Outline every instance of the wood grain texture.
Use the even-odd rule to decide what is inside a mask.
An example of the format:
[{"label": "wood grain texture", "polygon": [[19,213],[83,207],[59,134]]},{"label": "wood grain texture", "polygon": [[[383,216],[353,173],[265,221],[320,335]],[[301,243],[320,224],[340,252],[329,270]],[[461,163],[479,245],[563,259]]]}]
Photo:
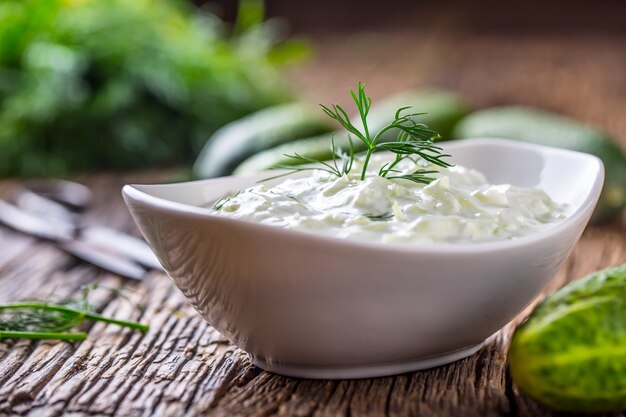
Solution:
[{"label": "wood grain texture", "polygon": [[[555,415],[521,394],[512,384],[506,370],[506,349],[513,330],[524,314],[489,339],[484,348],[471,357],[436,369],[383,378],[339,381],[314,381],[282,377],[264,372],[250,364],[246,356],[199,318],[165,276],[154,272],[141,283],[128,282],[73,259],[49,243],[40,242],[0,227],[0,302],[38,298],[76,295],[81,285],[96,282],[112,287],[125,287],[145,310],[141,313],[117,295],[101,291],[96,292],[96,304],[102,313],[125,319],[141,320],[151,326],[150,332],[143,334],[100,323],[85,325],[90,338],[82,343],[11,340],[0,342],[0,415],[57,416],[326,416],[343,417],[368,416],[550,416]],[[465,35],[445,29],[460,24],[461,16],[442,16],[427,27],[377,34],[355,34],[336,39],[321,34],[317,39],[319,54],[308,66],[293,73],[291,78],[315,101],[343,100],[346,86],[363,79],[374,97],[413,87],[436,85],[459,90],[475,105],[520,103],[544,106],[602,126],[617,137],[626,149],[626,78],[622,77],[626,61],[621,42],[592,38],[563,38],[535,39],[529,36],[507,39]],[[626,262],[626,227],[623,221],[606,226],[589,228],[547,292],[593,271]],[[172,178],[171,174],[153,172],[134,175],[106,174],[77,178],[96,190],[97,200],[86,216],[88,222],[137,233],[120,198],[120,188],[126,182],[156,182]],[[0,195],[7,195],[13,183],[0,183]]]}]

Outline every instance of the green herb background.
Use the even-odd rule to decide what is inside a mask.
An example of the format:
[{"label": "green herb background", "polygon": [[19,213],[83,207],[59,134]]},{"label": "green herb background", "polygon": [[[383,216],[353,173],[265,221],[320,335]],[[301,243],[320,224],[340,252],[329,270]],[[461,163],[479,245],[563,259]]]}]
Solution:
[{"label": "green herb background", "polygon": [[279,82],[279,67],[306,53],[306,45],[295,41],[278,43],[281,33],[279,22],[263,21],[263,4],[257,1],[241,1],[237,23],[231,28],[209,12],[203,12],[180,0],[10,0],[0,3],[0,176],[62,175],[74,170],[122,169],[187,162],[191,161],[206,139],[219,127],[255,110],[288,100],[289,96]]}]

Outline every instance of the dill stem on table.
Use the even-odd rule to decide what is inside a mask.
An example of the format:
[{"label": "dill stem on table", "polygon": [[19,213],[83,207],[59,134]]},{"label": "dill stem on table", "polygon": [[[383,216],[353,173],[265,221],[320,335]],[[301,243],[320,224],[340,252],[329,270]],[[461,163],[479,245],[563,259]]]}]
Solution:
[{"label": "dill stem on table", "polygon": [[25,331],[0,331],[0,339],[8,338],[35,339],[43,340],[50,339],[56,340],[75,341],[81,341],[87,339],[87,334],[84,332],[69,333],[67,332],[47,332]]},{"label": "dill stem on table", "polygon": [[[111,318],[81,310],[75,309],[70,307],[36,302],[22,302],[4,305],[0,305],[0,311],[11,310],[35,310],[61,313],[68,316],[68,323],[72,324],[70,328],[78,325],[85,320],[97,321],[124,327],[145,332],[149,330],[149,326],[139,323]],[[82,332],[74,333],[57,332],[53,331],[15,330],[0,330],[0,339],[5,338],[55,339],[66,340],[85,340],[86,334]]]}]

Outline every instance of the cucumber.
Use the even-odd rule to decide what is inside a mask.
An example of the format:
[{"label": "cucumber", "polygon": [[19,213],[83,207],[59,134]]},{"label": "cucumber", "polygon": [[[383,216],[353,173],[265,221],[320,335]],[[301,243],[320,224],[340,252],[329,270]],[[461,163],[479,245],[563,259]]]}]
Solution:
[{"label": "cucumber", "polygon": [[194,175],[199,178],[210,178],[230,174],[239,163],[251,155],[261,151],[295,139],[308,137],[330,131],[332,125],[312,106],[296,103],[271,107],[252,114],[222,127],[209,139],[199,155],[194,165],[193,170]]},{"label": "cucumber", "polygon": [[[320,160],[326,160],[332,158],[331,144],[334,136],[330,134],[325,134],[310,138],[297,140],[256,154],[247,159],[234,169],[234,175],[243,175],[250,174],[266,170],[279,165],[292,165],[296,163],[294,159],[284,156],[289,155],[297,154]],[[339,136],[334,138],[336,147],[340,147],[344,149],[348,149],[348,144],[345,137]],[[361,141],[353,141],[355,151],[358,152],[365,150],[364,145]]]},{"label": "cucumber", "polygon": [[618,216],[623,210],[626,205],[626,158],[618,145],[607,135],[601,131],[576,121],[557,115],[533,108],[511,106],[488,109],[471,114],[459,122],[453,132],[453,137],[457,138],[478,137],[500,137],[551,146],[571,149],[596,155],[603,161],[606,173],[605,185],[593,218],[594,223],[606,222]]},{"label": "cucumber", "polygon": [[551,295],[536,308],[526,322],[519,326],[513,336],[509,353],[509,368],[512,379],[521,390],[539,402],[551,408],[564,411],[587,412],[615,411],[626,409],[626,264],[594,273],[580,280],[573,282]]},{"label": "cucumber", "polygon": [[[377,131],[393,120],[396,111],[402,106],[413,106],[409,111],[429,113],[415,118],[417,122],[425,123],[431,128],[439,132],[444,139],[448,137],[455,123],[468,113],[469,108],[459,96],[445,91],[432,90],[428,91],[414,91],[402,93],[373,106],[368,117],[368,123],[371,131]],[[304,156],[319,159],[331,159],[333,155],[331,151],[331,141],[334,136],[336,145],[346,149],[348,145],[347,132],[345,130],[332,133],[295,141],[259,153],[246,160],[235,169],[235,174],[248,174],[269,169],[275,166],[293,164],[293,160],[284,156],[297,153]],[[358,139],[353,142],[356,152],[365,150],[365,144]],[[390,130],[383,136],[383,140],[393,140],[397,135],[397,131]],[[358,126],[358,120],[355,116],[352,120],[354,124]]]}]

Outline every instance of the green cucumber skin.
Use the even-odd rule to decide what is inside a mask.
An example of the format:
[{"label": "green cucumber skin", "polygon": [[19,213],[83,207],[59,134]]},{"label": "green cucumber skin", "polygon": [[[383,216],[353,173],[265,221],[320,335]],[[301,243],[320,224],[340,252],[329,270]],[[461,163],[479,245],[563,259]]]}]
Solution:
[{"label": "green cucumber skin", "polygon": [[622,212],[626,206],[626,157],[618,145],[603,132],[571,119],[544,111],[528,107],[508,106],[488,109],[472,113],[458,123],[451,135],[455,138],[482,137],[501,137],[526,142],[575,150],[596,155],[603,161],[605,168],[605,184],[600,200],[592,219],[595,224],[612,220]]},{"label": "green cucumber skin", "polygon": [[[423,112],[428,113],[415,118],[416,122],[424,123],[439,133],[444,140],[448,138],[454,125],[462,118],[469,113],[469,108],[459,96],[445,91],[435,90],[406,92],[392,97],[372,106],[368,119],[369,131],[374,132],[380,129],[392,120],[398,108],[405,106],[413,106],[407,111],[414,112]],[[346,149],[348,145],[346,130],[295,141],[264,151],[252,156],[246,160],[235,169],[235,174],[249,174],[269,169],[275,166],[294,164],[293,160],[284,156],[296,153],[301,155],[323,160],[332,158],[331,141],[334,137],[336,146]],[[357,139],[353,141],[356,152],[366,150],[364,143]],[[393,140],[398,132],[388,131],[383,140]],[[353,118],[354,124],[358,123],[358,119]]]},{"label": "green cucumber skin", "polygon": [[581,412],[608,412],[626,409],[626,263],[616,267],[597,272],[567,285],[550,296],[535,309],[527,321],[518,327],[512,339],[509,354],[509,368],[512,379],[521,390],[539,402],[555,410]]},{"label": "green cucumber skin", "polygon": [[198,178],[211,178],[230,174],[239,163],[251,155],[264,150],[293,140],[331,131],[331,124],[317,113],[314,107],[298,103],[284,105],[267,108],[226,125],[220,129],[209,139],[199,155],[193,167],[194,175]]}]

